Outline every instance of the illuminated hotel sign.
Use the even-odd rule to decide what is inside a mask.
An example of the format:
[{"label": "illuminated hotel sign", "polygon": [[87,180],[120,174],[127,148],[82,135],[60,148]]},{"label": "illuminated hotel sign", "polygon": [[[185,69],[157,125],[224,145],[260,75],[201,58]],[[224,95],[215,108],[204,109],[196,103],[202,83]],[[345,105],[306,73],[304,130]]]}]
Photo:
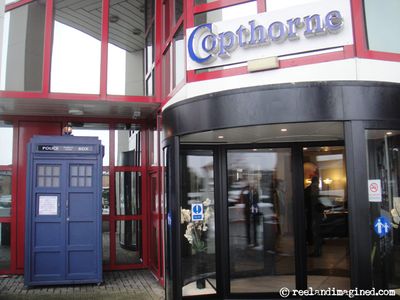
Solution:
[{"label": "illuminated hotel sign", "polygon": [[351,21],[350,0],[338,0],[328,1],[324,0],[307,5],[292,7],[284,10],[261,14],[251,17],[213,23],[207,23],[187,30],[187,70],[193,70],[208,67],[212,67],[243,62],[268,57],[302,53],[312,51],[333,48],[353,44]]}]

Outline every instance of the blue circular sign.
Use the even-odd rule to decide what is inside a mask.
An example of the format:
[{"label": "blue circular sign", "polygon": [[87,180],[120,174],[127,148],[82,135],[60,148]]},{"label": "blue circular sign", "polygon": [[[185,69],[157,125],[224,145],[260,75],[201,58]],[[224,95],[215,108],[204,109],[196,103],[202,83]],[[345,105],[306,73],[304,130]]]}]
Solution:
[{"label": "blue circular sign", "polygon": [[193,208],[193,213],[197,214],[201,214],[202,212],[202,205],[194,205]]},{"label": "blue circular sign", "polygon": [[379,237],[383,237],[390,233],[391,227],[391,223],[385,216],[381,216],[374,221],[374,230]]}]

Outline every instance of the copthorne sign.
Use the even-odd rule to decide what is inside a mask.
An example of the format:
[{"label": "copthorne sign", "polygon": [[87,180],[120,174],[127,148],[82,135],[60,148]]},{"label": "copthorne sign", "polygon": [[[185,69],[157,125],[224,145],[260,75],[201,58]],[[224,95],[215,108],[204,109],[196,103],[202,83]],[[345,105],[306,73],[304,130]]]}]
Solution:
[{"label": "copthorne sign", "polygon": [[280,11],[275,11],[261,14],[251,17],[213,23],[207,23],[187,30],[187,69],[191,70],[237,63],[273,56],[280,56],[333,48],[353,44],[351,21],[350,0],[325,0],[306,5],[294,7]]}]

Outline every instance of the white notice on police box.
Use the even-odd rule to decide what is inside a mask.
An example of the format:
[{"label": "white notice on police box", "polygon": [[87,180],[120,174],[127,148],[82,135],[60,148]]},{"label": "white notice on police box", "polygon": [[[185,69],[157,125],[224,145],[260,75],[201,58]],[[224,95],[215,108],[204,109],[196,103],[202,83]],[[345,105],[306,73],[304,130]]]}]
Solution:
[{"label": "white notice on police box", "polygon": [[57,210],[58,204],[58,196],[47,196],[41,195],[43,196],[39,196],[38,215],[58,215],[58,208]]},{"label": "white notice on police box", "polygon": [[368,194],[369,202],[382,202],[382,197],[381,180],[379,179],[376,179],[372,180],[368,180]]}]

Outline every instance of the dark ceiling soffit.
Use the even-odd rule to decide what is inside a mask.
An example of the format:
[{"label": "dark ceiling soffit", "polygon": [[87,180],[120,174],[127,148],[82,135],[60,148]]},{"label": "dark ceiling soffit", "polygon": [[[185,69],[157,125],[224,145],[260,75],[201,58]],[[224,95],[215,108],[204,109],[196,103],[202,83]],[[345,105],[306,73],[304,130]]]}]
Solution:
[{"label": "dark ceiling soffit", "polygon": [[237,89],[208,94],[188,99],[170,106],[163,113],[163,123],[169,135],[179,135],[210,130],[246,126],[281,123],[356,120],[400,120],[400,84],[392,83],[353,81],[336,81],[334,82],[316,82],[283,84]]}]

